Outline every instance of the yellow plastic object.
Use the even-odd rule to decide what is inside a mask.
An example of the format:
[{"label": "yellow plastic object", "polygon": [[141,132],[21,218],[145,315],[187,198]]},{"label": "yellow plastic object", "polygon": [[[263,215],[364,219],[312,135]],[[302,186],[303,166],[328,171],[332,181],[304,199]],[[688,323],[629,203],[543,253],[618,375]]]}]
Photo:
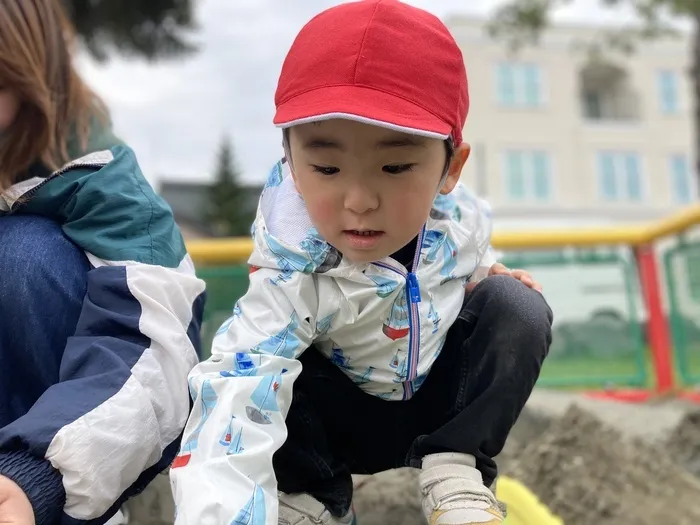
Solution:
[{"label": "yellow plastic object", "polygon": [[564,525],[562,519],[556,516],[543,504],[538,500],[536,496],[521,483],[511,478],[502,476],[497,479],[496,486],[496,498],[507,505],[507,515],[504,525]]}]

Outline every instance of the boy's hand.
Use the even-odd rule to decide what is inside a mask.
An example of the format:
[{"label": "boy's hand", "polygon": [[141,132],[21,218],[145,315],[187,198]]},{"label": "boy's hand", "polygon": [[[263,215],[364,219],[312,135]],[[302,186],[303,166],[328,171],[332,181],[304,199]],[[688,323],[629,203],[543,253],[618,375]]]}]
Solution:
[{"label": "boy's hand", "polygon": [[542,286],[532,278],[531,274],[527,271],[518,269],[514,270],[509,269],[499,262],[489,268],[488,276],[501,275],[508,275],[520,281],[528,287],[540,292],[542,291]]},{"label": "boy's hand", "polygon": [[11,480],[3,476],[0,476],[0,525],[35,525],[34,512],[29,500],[21,488]]},{"label": "boy's hand", "polygon": [[[510,270],[501,263],[497,263],[489,268],[488,277],[498,275],[508,275],[518,280],[530,288],[542,293],[542,286],[536,281],[532,277],[530,273],[524,270]],[[465,288],[467,292],[471,292],[472,290],[478,283],[468,283]]]}]

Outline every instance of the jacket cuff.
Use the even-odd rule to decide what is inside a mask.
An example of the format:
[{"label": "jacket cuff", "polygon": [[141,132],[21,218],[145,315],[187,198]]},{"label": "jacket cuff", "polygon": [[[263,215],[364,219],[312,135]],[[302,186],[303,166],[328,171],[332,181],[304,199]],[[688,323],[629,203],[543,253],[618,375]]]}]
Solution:
[{"label": "jacket cuff", "polygon": [[51,464],[48,460],[34,456],[25,451],[0,451],[0,474],[14,481],[26,494],[34,510],[36,525],[52,525],[58,522],[63,511],[66,497],[60,473]]}]

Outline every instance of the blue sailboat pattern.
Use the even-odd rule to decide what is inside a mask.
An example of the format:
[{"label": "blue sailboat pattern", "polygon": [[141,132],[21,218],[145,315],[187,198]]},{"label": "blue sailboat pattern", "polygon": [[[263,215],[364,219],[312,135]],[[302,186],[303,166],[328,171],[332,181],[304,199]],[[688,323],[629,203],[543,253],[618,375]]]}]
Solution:
[{"label": "blue sailboat pattern", "polygon": [[323,273],[337,267],[343,258],[339,251],[323,240],[315,229],[311,228],[304,239],[299,244],[296,250],[284,246],[266,230],[264,231],[265,241],[271,255],[280,270],[280,274],[274,279],[269,280],[274,284],[288,280],[294,271],[309,274],[314,272]]},{"label": "blue sailboat pattern", "polygon": [[183,446],[182,451],[192,451],[197,447],[199,434],[213,411],[218,401],[218,396],[212,386],[210,380],[205,380],[202,385],[200,402],[202,414],[201,415],[199,424],[192,433],[188,441]]},{"label": "blue sailboat pattern", "polygon": [[[271,424],[272,422],[268,413],[280,411],[277,401],[277,393],[282,380],[282,374],[275,374],[277,375],[264,376],[259,384],[253,392],[250,398],[252,405],[246,406],[246,415],[252,422],[263,425]],[[282,373],[287,372],[283,368]]]},{"label": "blue sailboat pattern", "polygon": [[397,389],[394,389],[388,392],[382,392],[375,394],[377,398],[384,400],[391,400],[395,394],[396,390]]},{"label": "blue sailboat pattern", "polygon": [[234,424],[235,416],[232,416],[219,441],[220,445],[227,448],[227,455],[233,455],[242,452],[244,449],[242,445],[242,429],[241,427],[235,435],[234,432]]},{"label": "blue sailboat pattern", "polygon": [[388,316],[384,322],[382,328],[384,335],[394,341],[405,337],[409,335],[410,329],[409,313],[406,295],[402,293],[398,295],[392,304]]},{"label": "blue sailboat pattern", "polygon": [[314,267],[313,271],[317,273],[324,273],[339,266],[342,259],[342,254],[334,247],[325,241],[320,235],[316,228],[312,226],[307,232],[305,239],[299,245],[300,248],[312,262]]},{"label": "blue sailboat pattern", "polygon": [[239,454],[245,450],[242,443],[242,436],[243,430],[241,427],[236,434],[231,438],[231,443],[230,443],[226,453],[228,455],[234,455]]},{"label": "blue sailboat pattern", "polygon": [[234,368],[233,370],[220,371],[220,376],[225,377],[256,376],[258,368],[254,362],[250,354],[243,352],[237,352],[234,356],[233,362]]},{"label": "blue sailboat pattern", "polygon": [[376,286],[376,294],[381,298],[385,298],[389,296],[398,288],[400,283],[393,279],[380,275],[369,275],[365,274]]},{"label": "blue sailboat pattern", "polygon": [[277,265],[284,274],[291,275],[292,272],[297,271],[304,273],[311,273],[313,269],[313,265],[307,257],[283,246],[265,229],[264,234],[266,243],[269,250]]},{"label": "blue sailboat pattern", "polygon": [[228,331],[232,322],[236,319],[241,317],[242,311],[239,302],[237,301],[234,306],[231,316],[225,320],[217,331],[215,335],[220,335]]},{"label": "blue sailboat pattern", "polygon": [[402,358],[400,356],[403,352],[402,353],[401,349],[397,349],[389,364],[389,367],[393,369],[397,369],[400,363]]},{"label": "blue sailboat pattern", "polygon": [[290,359],[294,359],[296,350],[300,347],[301,342],[296,334],[298,327],[298,315],[293,311],[290,317],[288,324],[278,333],[263,341],[253,348],[253,352],[262,353],[271,355],[280,356]]},{"label": "blue sailboat pattern", "polygon": [[232,316],[225,320],[216,332],[215,335],[216,336],[222,335],[228,331],[231,325],[235,318]]},{"label": "blue sailboat pattern", "polygon": [[280,186],[283,180],[283,170],[282,165],[284,161],[280,160],[273,166],[269,174],[264,187],[264,190],[272,187],[276,187]]},{"label": "blue sailboat pattern", "polygon": [[415,378],[414,383],[414,388],[416,391],[422,386],[425,381],[427,377],[427,374],[422,374],[424,375],[419,375]]},{"label": "blue sailboat pattern", "polygon": [[330,247],[327,243],[316,237],[317,234],[313,228],[304,240],[299,244],[299,248],[304,252],[309,260],[313,262],[314,267],[317,268],[323,265],[327,258]]},{"label": "blue sailboat pattern", "polygon": [[[442,220],[453,220],[457,222],[461,222],[462,214],[454,194],[438,194],[434,200],[432,205],[431,216],[440,215]],[[474,201],[473,196],[471,199],[468,192],[465,192],[467,200]]]},{"label": "blue sailboat pattern", "polygon": [[233,420],[236,418],[232,415],[230,420],[219,441],[219,444],[223,446],[228,447],[231,441],[233,424]]},{"label": "blue sailboat pattern", "polygon": [[430,303],[428,315],[428,319],[433,322],[433,327],[432,332],[433,334],[437,333],[441,319],[438,313],[435,308],[433,301],[431,299]]},{"label": "blue sailboat pattern", "polygon": [[332,352],[330,360],[333,364],[343,369],[350,369],[350,358],[345,356],[344,355],[343,350],[333,345]]},{"label": "blue sailboat pattern", "polygon": [[360,375],[353,376],[352,381],[357,385],[368,383],[371,379],[372,374],[376,368],[372,366],[368,366],[366,370]]},{"label": "blue sailboat pattern", "polygon": [[[218,397],[209,380],[205,380],[202,385],[200,404],[202,413],[198,424],[187,440],[181,447],[180,451],[170,467],[177,468],[185,466],[189,463],[192,452],[197,448],[199,436],[206,422],[210,416],[218,401]],[[191,394],[193,389],[190,382],[190,388]]]},{"label": "blue sailboat pattern", "polygon": [[337,311],[324,317],[317,323],[316,328],[316,333],[318,337],[326,336],[330,330],[332,323],[334,319],[339,312]]},{"label": "blue sailboat pattern", "polygon": [[393,379],[393,383],[401,383],[407,380],[408,374],[408,361],[404,356],[401,360],[396,368],[395,375]]},{"label": "blue sailboat pattern", "polygon": [[233,519],[230,525],[266,525],[266,513],[264,493],[263,488],[256,484],[252,495],[246,504]]},{"label": "blue sailboat pattern", "polygon": [[425,232],[423,243],[423,249],[427,249],[427,253],[423,260],[426,264],[433,264],[438,258],[439,253],[442,252],[443,264],[439,274],[443,277],[442,283],[455,278],[453,273],[457,265],[457,260],[458,248],[452,239],[444,232],[433,230],[429,230]]}]

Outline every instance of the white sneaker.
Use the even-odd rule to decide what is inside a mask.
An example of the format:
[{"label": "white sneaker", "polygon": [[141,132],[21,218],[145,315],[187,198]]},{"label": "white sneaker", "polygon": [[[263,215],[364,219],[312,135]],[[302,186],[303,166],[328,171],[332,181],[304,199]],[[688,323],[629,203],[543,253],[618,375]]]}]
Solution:
[{"label": "white sneaker", "polygon": [[422,497],[422,507],[429,525],[502,525],[504,518],[500,506],[492,492],[485,486],[480,472],[475,468],[476,462],[473,456],[457,453],[430,454],[423,459],[419,481]]},{"label": "white sneaker", "polygon": [[356,525],[355,515],[352,509],[342,518],[336,518],[326,509],[324,505],[310,495],[305,493],[299,494],[287,494],[282,492],[278,492],[279,504],[278,525]]}]

